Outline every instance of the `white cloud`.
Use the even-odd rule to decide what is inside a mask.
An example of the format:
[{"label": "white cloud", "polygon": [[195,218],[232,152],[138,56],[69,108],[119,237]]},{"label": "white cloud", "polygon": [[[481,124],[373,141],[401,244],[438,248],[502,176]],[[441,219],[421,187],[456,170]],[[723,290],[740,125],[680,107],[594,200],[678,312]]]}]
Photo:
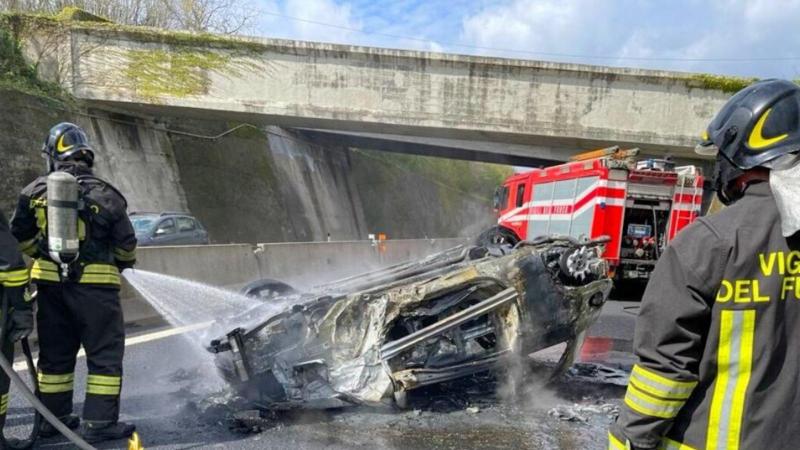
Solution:
[{"label": "white cloud", "polygon": [[[797,56],[800,52],[800,34],[795,31],[800,17],[800,0],[675,0],[668,3],[639,0],[580,0],[568,1],[546,0],[508,0],[501,4],[494,4],[464,18],[461,39],[463,43],[483,47],[506,48],[537,52],[577,55],[620,56],[616,59],[577,58],[515,54],[522,57],[603,64],[762,76],[798,77],[800,61],[776,61],[745,63],[706,61],[689,61],[685,59],[755,58]],[[637,58],[667,58],[660,60],[643,60]],[[665,59],[684,59],[677,62]]]}]

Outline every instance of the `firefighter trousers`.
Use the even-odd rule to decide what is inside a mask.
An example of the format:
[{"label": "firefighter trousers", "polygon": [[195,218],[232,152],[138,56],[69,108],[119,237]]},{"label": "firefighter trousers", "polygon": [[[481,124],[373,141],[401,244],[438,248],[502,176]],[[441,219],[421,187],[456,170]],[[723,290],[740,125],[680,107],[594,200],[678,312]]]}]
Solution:
[{"label": "firefighter trousers", "polygon": [[124,325],[118,288],[75,283],[46,284],[39,282],[37,322],[40,349],[39,370],[39,388],[41,401],[59,418],[72,414],[74,373],[78,351],[82,344],[86,354],[88,372],[83,417],[86,422],[114,422],[118,420],[122,374],[122,366],[124,351]]},{"label": "firefighter trousers", "polygon": [[[9,403],[10,380],[4,371],[0,370],[0,430],[2,430],[5,424]],[[5,338],[2,350],[3,355],[8,361],[13,363],[14,357],[14,343]],[[11,321],[6,318],[1,318],[0,320],[4,320],[3,332],[7,332]],[[4,288],[0,285],[0,299],[1,301],[4,294]]]}]

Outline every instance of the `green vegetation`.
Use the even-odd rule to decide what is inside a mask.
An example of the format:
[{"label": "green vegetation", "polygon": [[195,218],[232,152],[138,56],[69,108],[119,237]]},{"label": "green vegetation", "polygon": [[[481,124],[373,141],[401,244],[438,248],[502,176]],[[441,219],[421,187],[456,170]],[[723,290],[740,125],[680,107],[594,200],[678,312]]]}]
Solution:
[{"label": "green vegetation", "polygon": [[713,89],[722,91],[728,93],[735,93],[755,82],[758,81],[758,78],[748,78],[707,74],[696,74],[689,77],[690,81],[697,82],[705,89]]},{"label": "green vegetation", "polygon": [[90,13],[74,6],[68,6],[61,10],[55,17],[57,20],[64,21],[84,21],[88,22],[111,23],[111,21],[107,19]]},{"label": "green vegetation", "polygon": [[169,30],[149,27],[125,25],[119,24],[91,14],[76,8],[66,8],[57,15],[48,15],[21,13],[0,13],[0,26],[4,24],[9,25],[17,32],[34,28],[60,28],[66,26],[71,28],[101,35],[116,33],[122,33],[137,41],[144,43],[158,43],[181,46],[200,46],[208,48],[236,50],[250,52],[264,51],[266,44],[232,36],[176,30]]},{"label": "green vegetation", "polygon": [[21,47],[19,42],[7,28],[0,26],[0,87],[15,89],[30,94],[60,100],[65,99],[65,95],[58,85],[40,80],[37,76],[36,68],[28,63],[23,56]]},{"label": "green vegetation", "polygon": [[230,56],[208,51],[167,51],[156,49],[154,50],[129,50],[125,52],[128,62],[124,70],[124,74],[136,88],[138,94],[146,98],[156,100],[162,96],[183,97],[202,94],[207,89],[209,81],[205,71],[224,71],[230,60]]},{"label": "green vegetation", "polygon": [[411,172],[438,185],[446,190],[470,197],[474,200],[480,201],[490,205],[495,188],[501,185],[506,178],[514,173],[511,166],[492,164],[423,156],[375,151],[369,153],[358,149],[359,153],[381,162],[385,165],[390,165],[401,171]]}]

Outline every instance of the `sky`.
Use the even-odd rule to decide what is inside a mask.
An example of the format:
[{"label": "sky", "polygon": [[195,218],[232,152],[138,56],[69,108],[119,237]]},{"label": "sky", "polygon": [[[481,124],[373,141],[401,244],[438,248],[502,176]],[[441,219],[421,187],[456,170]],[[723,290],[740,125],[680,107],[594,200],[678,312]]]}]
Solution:
[{"label": "sky", "polygon": [[273,37],[383,47],[615,66],[673,70],[766,78],[774,77],[797,79],[800,75],[800,0],[440,0],[250,0],[257,18],[246,34]]}]

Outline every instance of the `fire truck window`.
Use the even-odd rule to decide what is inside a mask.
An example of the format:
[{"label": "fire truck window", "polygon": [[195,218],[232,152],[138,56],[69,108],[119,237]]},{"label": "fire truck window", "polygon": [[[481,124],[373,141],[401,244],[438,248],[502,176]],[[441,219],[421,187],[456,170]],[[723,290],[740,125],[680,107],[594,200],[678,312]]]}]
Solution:
[{"label": "fire truck window", "polygon": [[588,189],[596,187],[595,184],[599,181],[599,177],[586,177],[578,179],[577,190],[577,197],[582,198],[584,196],[589,194]]},{"label": "fire truck window", "polygon": [[[548,234],[549,212],[540,208],[536,208],[531,212],[528,228],[528,238],[531,239]],[[553,182],[533,185],[532,200],[536,202],[550,202],[553,191]]]},{"label": "fire truck window", "polygon": [[[577,210],[573,212],[571,227],[569,231],[569,235],[576,238],[587,237],[591,237],[591,227],[593,222],[595,209],[594,207],[588,207],[581,210]],[[592,190],[596,188],[600,177],[585,177],[577,180],[575,203],[579,203],[583,199],[591,194]]]},{"label": "fire truck window", "polygon": [[575,191],[577,179],[570,179],[555,182],[553,188],[553,199],[552,214],[550,218],[549,228],[547,234],[566,235],[570,234],[570,230],[572,207],[574,204]]},{"label": "fire truck window", "polygon": [[525,185],[524,183],[520,183],[517,187],[516,202],[516,207],[520,207],[523,206],[524,201]]},{"label": "fire truck window", "polygon": [[493,204],[494,209],[501,210],[507,207],[508,198],[508,194],[509,190],[507,186],[502,186],[497,188],[494,195]]}]

